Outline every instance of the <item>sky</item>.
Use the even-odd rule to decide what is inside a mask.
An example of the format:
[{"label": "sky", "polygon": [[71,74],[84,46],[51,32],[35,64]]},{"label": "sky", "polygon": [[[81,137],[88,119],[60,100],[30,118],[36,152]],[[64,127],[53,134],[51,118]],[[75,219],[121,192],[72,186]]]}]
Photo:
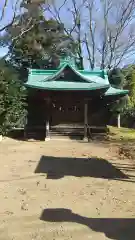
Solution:
[{"label": "sky", "polygon": [[6,47],[2,48],[0,48],[0,57],[1,57],[5,56],[8,52],[8,48]]},{"label": "sky", "polygon": [[[0,29],[4,26],[11,22],[12,21],[13,13],[14,13],[13,9],[15,9],[15,4],[17,1],[17,9],[19,9],[19,5],[21,0],[8,0],[8,3],[6,9],[5,7],[5,11],[2,21],[0,21]],[[1,47],[0,50],[0,57],[2,57],[7,54],[8,50],[8,48],[6,47]],[[0,0],[0,17],[1,19],[2,11],[5,0]]]}]

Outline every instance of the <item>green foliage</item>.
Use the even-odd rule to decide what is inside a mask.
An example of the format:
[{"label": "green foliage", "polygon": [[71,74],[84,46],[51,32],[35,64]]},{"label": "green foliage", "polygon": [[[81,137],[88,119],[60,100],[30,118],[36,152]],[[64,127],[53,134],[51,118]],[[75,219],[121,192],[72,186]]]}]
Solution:
[{"label": "green foliage", "polygon": [[121,69],[117,68],[112,70],[109,72],[109,80],[110,84],[116,88],[121,89],[123,88],[125,82],[125,78],[123,73],[122,73]]},{"label": "green foliage", "polygon": [[[70,55],[75,49],[75,45],[71,39],[65,34],[64,29],[64,25],[59,23],[52,19],[46,20],[40,7],[36,7],[36,14],[31,18],[30,25],[28,24],[29,20],[29,7],[27,10],[22,16],[18,16],[16,20],[16,24],[12,25],[11,27],[7,29],[6,33],[3,37],[5,43],[9,45],[10,57],[12,64],[16,66],[21,71],[21,75],[27,68],[47,68],[51,67],[51,68],[55,67],[59,65],[59,57],[64,55]],[[22,32],[21,29],[26,29]],[[20,31],[22,34],[18,34]],[[26,74],[25,78],[27,76],[27,72]]]},{"label": "green foliage", "polygon": [[25,114],[25,108],[24,110],[25,102],[25,98],[26,94],[24,89],[22,86],[21,82],[19,81],[17,73],[13,67],[8,62],[0,60],[0,65],[0,134],[7,134],[9,130],[16,126],[17,126],[19,120],[23,118]]},{"label": "green foliage", "polygon": [[130,65],[122,69],[124,75],[126,80],[125,83],[125,88],[129,90],[128,104],[127,105],[125,110],[122,115],[123,121],[125,126],[131,127],[135,127],[135,65]]},{"label": "green foliage", "polygon": [[18,16],[15,20],[13,24],[7,28],[5,32],[0,38],[1,44],[5,45],[9,47],[9,59],[10,63],[5,61],[0,61],[0,133],[5,134],[11,129],[19,124],[19,123],[24,117],[26,113],[25,106],[25,101],[26,97],[24,87],[23,89],[22,81],[26,81],[28,76],[28,68],[56,68],[59,64],[59,59],[61,56],[65,56],[74,51],[74,44],[64,32],[64,26],[56,21],[52,19],[46,20],[40,7],[38,2],[38,5],[30,1],[24,1],[22,6],[25,10],[23,14]]},{"label": "green foliage", "polygon": [[9,130],[16,126],[18,126],[22,120],[25,116],[26,112],[25,108],[26,102],[26,93],[21,82],[27,80],[28,74],[28,68],[56,68],[59,64],[59,57],[69,55],[75,51],[75,45],[72,39],[69,38],[65,33],[64,29],[64,25],[59,23],[52,19],[47,20],[44,16],[43,8],[47,3],[52,4],[54,0],[21,0],[21,6],[22,14],[17,15],[13,23],[8,25],[8,26],[0,37],[0,45],[9,47],[9,62],[0,60],[0,134],[7,134]]},{"label": "green foliage", "polygon": [[112,110],[113,114],[117,114],[116,115],[120,113],[123,113],[125,110],[128,103],[128,99],[127,96],[123,96],[125,97],[122,97],[118,100],[111,104],[111,112]]},{"label": "green foliage", "polygon": [[[108,75],[109,76],[109,80],[110,84],[116,88],[121,89],[123,89],[123,87],[125,83],[125,77],[123,73],[120,69],[114,69],[110,71]],[[110,105],[111,106],[111,110],[115,116],[115,114],[117,115],[118,113],[122,113],[125,109],[127,105],[127,96],[123,97],[122,97],[118,100]]]},{"label": "green foliage", "polygon": [[130,66],[127,68],[123,69],[123,73],[125,74],[126,82],[126,87],[129,91],[129,97],[128,108],[131,109],[135,109],[135,66],[133,65],[131,66]]}]

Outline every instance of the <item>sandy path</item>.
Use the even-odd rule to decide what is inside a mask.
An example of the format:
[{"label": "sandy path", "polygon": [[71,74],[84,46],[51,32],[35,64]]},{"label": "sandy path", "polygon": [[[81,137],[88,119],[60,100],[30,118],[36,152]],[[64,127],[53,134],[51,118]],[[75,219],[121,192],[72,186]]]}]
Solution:
[{"label": "sandy path", "polygon": [[51,141],[46,143],[42,142],[25,142],[6,139],[0,145],[0,240],[47,240],[62,239],[66,240],[71,239],[80,240],[85,239],[102,240],[106,239],[127,240],[134,240],[135,238],[135,177],[135,170],[131,160],[125,159],[119,159],[116,152],[117,148],[111,145],[106,145],[94,143],[89,144],[69,141]]}]

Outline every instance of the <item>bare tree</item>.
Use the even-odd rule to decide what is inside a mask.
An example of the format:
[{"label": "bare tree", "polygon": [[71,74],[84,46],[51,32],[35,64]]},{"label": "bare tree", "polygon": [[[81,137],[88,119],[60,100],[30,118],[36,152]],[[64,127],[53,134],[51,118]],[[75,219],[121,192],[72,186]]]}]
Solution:
[{"label": "bare tree", "polygon": [[[72,0],[72,4],[68,5],[68,0],[64,0],[59,4],[55,4],[47,9],[52,15],[56,19],[60,22],[64,22],[66,32],[73,40],[77,42],[78,47],[77,50],[77,54],[81,62],[84,57],[89,61],[90,67],[93,69],[96,65],[102,69],[106,67],[110,69],[110,68],[119,66],[121,63],[130,58],[130,61],[134,53],[135,43],[135,34],[134,30],[135,18],[135,0],[78,0]],[[70,19],[70,26],[67,25],[67,21],[63,17],[63,9],[66,9],[68,15]]]},{"label": "bare tree", "polygon": [[[129,57],[133,52],[135,44],[135,34],[133,30],[133,26],[135,21],[135,14],[134,12],[135,2],[134,0],[130,0],[126,1],[121,0],[119,3],[119,1],[115,3],[115,5],[112,4],[112,7],[108,13],[107,22],[107,34],[108,38],[106,43],[108,50],[108,57],[106,63],[107,64],[110,69],[113,65],[117,67],[124,59]],[[115,10],[116,14],[113,25],[111,23],[109,17],[109,13],[110,13]]]},{"label": "bare tree", "polygon": [[[53,18],[62,24],[64,23],[64,28],[65,32],[69,38],[69,41],[73,41],[75,43],[76,47],[76,58],[81,69],[82,67],[83,69],[83,48],[82,43],[83,45],[83,40],[82,35],[83,37],[82,30],[82,22],[83,22],[81,18],[81,8],[83,8],[83,6],[86,0],[83,0],[81,4],[80,2],[79,5],[76,0],[71,0],[72,6],[68,5],[69,1],[67,0],[62,0],[64,1],[60,4],[59,5],[54,3],[53,5],[49,5],[47,11],[49,11],[49,12]],[[66,22],[65,21],[62,17],[63,14],[61,13],[63,10],[64,9],[67,15],[67,18],[71,20]],[[75,54],[73,53],[71,54],[73,55]],[[71,53],[71,52],[69,53],[70,55]],[[67,45],[68,47],[68,44]]]}]

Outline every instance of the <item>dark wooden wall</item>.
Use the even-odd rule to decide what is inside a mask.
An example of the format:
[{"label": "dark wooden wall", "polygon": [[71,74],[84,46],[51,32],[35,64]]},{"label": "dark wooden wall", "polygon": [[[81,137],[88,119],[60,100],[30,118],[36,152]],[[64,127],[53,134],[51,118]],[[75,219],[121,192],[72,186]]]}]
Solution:
[{"label": "dark wooden wall", "polygon": [[[29,92],[28,105],[28,121],[27,126],[35,128],[33,127],[41,126],[45,127],[46,118],[47,114],[49,114],[49,118],[51,127],[52,126],[62,124],[69,124],[73,123],[83,124],[84,122],[84,101],[87,96],[88,93],[85,94],[81,92],[49,92],[32,90]],[[98,97],[93,96],[88,102],[88,121],[90,125],[96,126],[101,126],[106,125],[108,120],[107,117],[107,112],[108,110],[106,106],[100,98]],[[46,100],[48,97],[51,99],[50,104],[50,109],[49,113],[47,111],[46,104]]]}]

